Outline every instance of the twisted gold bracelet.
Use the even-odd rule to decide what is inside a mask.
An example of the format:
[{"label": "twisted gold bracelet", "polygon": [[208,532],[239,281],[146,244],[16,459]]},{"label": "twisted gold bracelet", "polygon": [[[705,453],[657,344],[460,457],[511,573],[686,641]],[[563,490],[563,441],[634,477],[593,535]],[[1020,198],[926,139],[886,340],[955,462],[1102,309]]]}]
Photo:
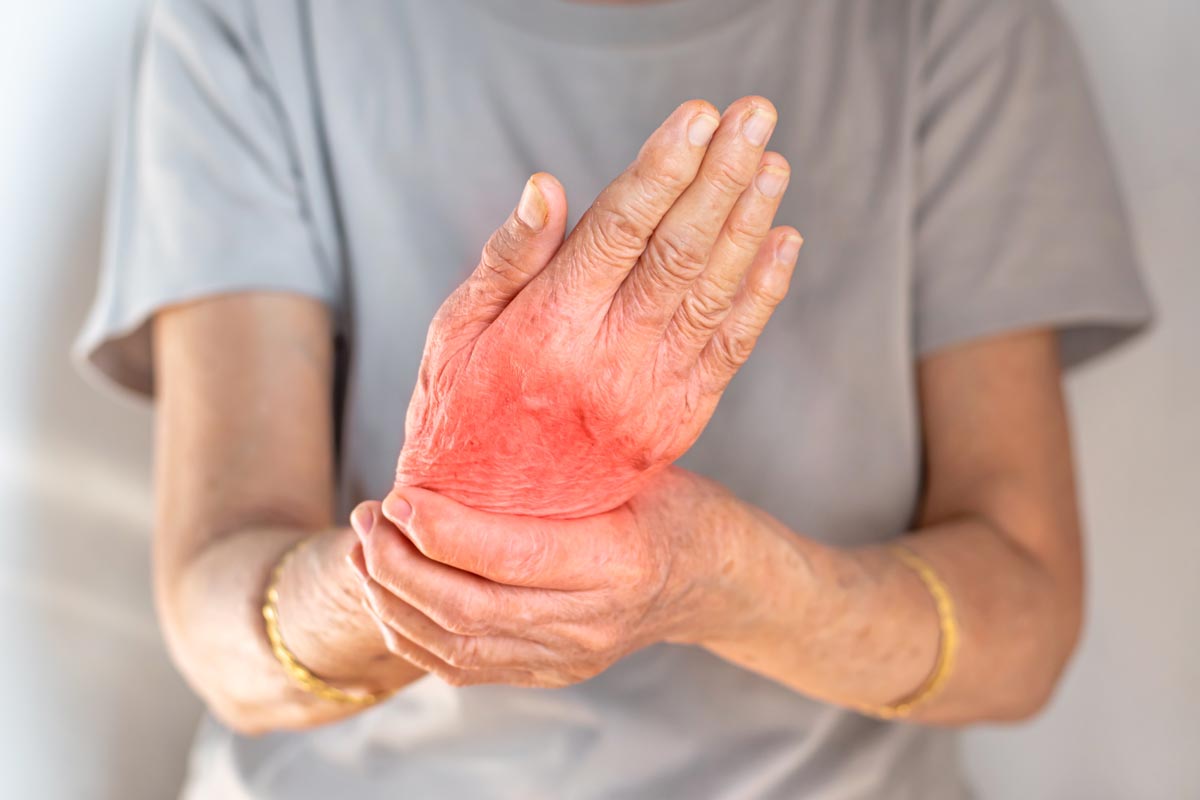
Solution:
[{"label": "twisted gold bracelet", "polygon": [[938,654],[932,671],[916,690],[901,700],[885,706],[861,709],[867,713],[883,719],[907,718],[916,707],[930,699],[943,687],[953,670],[960,637],[953,599],[948,589],[936,572],[928,563],[905,545],[894,544],[888,549],[905,565],[917,573],[934,601],[939,621],[940,637]]},{"label": "twisted gold bracelet", "polygon": [[347,705],[367,707],[389,697],[392,692],[370,693],[351,693],[328,684],[303,666],[283,642],[279,629],[278,596],[278,585],[284,568],[291,558],[309,544],[311,537],[301,540],[287,549],[275,565],[270,574],[262,610],[267,637],[274,655],[291,681],[300,689],[321,699]]}]

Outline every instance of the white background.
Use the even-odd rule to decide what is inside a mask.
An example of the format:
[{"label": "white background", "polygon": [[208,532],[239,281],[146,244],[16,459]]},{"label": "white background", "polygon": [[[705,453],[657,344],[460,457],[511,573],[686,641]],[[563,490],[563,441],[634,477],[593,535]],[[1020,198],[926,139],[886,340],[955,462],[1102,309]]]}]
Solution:
[{"label": "white background", "polygon": [[[94,287],[112,103],[139,3],[4,0],[0,5],[0,523],[0,797],[161,799],[172,795],[180,780],[198,707],[165,658],[152,613],[148,560],[150,415],[146,409],[103,396],[73,373],[65,354]],[[966,757],[983,800],[1046,798],[1177,800],[1200,797],[1200,357],[1200,4],[1193,0],[1068,0],[1064,4],[1082,42],[1132,211],[1140,250],[1161,319],[1152,334],[1072,377],[1069,384],[1091,548],[1090,619],[1080,652],[1050,710],[1034,723],[1015,728],[974,730],[967,736]]]}]

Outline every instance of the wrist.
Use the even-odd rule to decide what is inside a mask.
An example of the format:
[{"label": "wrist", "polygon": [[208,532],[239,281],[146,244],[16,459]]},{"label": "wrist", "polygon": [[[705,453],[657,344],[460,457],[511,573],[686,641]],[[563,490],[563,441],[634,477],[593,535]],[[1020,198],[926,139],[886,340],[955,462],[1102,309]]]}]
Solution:
[{"label": "wrist", "polygon": [[714,582],[713,622],[707,634],[697,643],[715,652],[751,648],[762,642],[779,641],[781,637],[796,639],[807,626],[806,620],[818,611],[812,602],[812,588],[816,583],[814,561],[821,559],[821,545],[798,536],[761,509],[731,498],[737,507],[722,531],[724,562],[718,565],[720,575]]},{"label": "wrist", "polygon": [[734,641],[752,634],[764,621],[764,595],[777,581],[773,573],[780,548],[777,534],[763,518],[764,514],[720,487],[707,493],[706,502],[692,504],[693,512],[681,527],[687,537],[686,558],[682,559],[683,589],[678,593],[687,605],[686,613],[678,615],[680,624],[668,641],[707,646],[711,643]]},{"label": "wrist", "polygon": [[373,692],[390,687],[387,680],[396,659],[387,650],[374,620],[362,604],[361,581],[345,559],[356,539],[352,531],[342,528],[314,534],[308,545],[300,549],[281,572],[276,588],[278,593],[279,632],[288,649],[305,668],[329,683],[351,689]]}]

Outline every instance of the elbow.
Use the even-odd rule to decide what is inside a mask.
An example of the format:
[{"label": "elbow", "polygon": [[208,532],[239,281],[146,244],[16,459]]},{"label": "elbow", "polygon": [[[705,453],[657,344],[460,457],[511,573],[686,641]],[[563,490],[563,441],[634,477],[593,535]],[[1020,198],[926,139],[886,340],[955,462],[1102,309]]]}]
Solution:
[{"label": "elbow", "polygon": [[1018,682],[1019,690],[1007,694],[1009,701],[993,716],[995,722],[1014,723],[1027,722],[1039,716],[1051,703],[1078,645],[1083,626],[1082,599],[1072,599],[1058,604],[1057,613],[1045,615],[1047,622],[1041,636],[1031,635],[1027,647],[1026,668]]},{"label": "elbow", "polygon": [[211,657],[206,661],[203,651],[187,644],[179,635],[168,632],[169,649],[173,662],[193,691],[202,701],[211,715],[225,727],[242,736],[255,737],[271,733],[304,729],[314,724],[304,712],[303,707],[279,697],[272,702],[263,700],[270,697],[274,687],[249,685],[244,679],[229,681],[228,670],[200,670],[195,665],[207,662],[212,667]]},{"label": "elbow", "polygon": [[160,582],[156,596],[159,620],[169,655],[177,670],[213,716],[224,726],[241,735],[254,737],[281,730],[302,727],[291,720],[281,718],[280,708],[267,708],[260,698],[269,695],[269,687],[257,685],[247,675],[253,672],[245,669],[246,658],[232,664],[228,659],[229,649],[202,621],[203,615],[189,614],[184,580]]},{"label": "elbow", "polygon": [[298,731],[316,727],[327,721],[320,715],[315,715],[307,704],[293,701],[280,697],[266,700],[240,696],[230,691],[229,687],[218,683],[211,683],[207,686],[199,686],[193,683],[194,689],[200,696],[210,714],[225,727],[240,735],[253,738],[272,733]]},{"label": "elbow", "polygon": [[226,727],[240,735],[252,738],[278,732],[296,732],[319,727],[339,718],[313,714],[306,706],[281,703],[270,705],[250,704],[224,699],[208,701],[207,706],[211,714]]},{"label": "elbow", "polygon": [[201,700],[210,714],[225,727],[240,735],[254,737],[280,730],[286,727],[265,713],[263,708],[238,696],[227,683],[210,674],[204,674],[194,666],[197,662],[196,651],[189,648],[175,635],[168,633],[169,651],[174,664],[192,690]]},{"label": "elbow", "polygon": [[295,732],[318,727],[331,721],[308,711],[304,706],[281,703],[267,705],[241,702],[228,698],[213,698],[205,700],[208,710],[221,724],[239,735],[253,738],[277,732]]}]

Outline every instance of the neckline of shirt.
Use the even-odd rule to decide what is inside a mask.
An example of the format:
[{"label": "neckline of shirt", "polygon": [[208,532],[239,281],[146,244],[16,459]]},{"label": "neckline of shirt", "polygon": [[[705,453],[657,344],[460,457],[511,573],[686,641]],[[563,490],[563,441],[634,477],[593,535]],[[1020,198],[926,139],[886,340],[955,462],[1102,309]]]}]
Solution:
[{"label": "neckline of shirt", "polygon": [[603,3],[578,0],[470,0],[471,4],[507,21],[514,26],[530,33],[576,45],[637,45],[680,40],[740,17],[764,0],[650,0],[638,3]]}]

